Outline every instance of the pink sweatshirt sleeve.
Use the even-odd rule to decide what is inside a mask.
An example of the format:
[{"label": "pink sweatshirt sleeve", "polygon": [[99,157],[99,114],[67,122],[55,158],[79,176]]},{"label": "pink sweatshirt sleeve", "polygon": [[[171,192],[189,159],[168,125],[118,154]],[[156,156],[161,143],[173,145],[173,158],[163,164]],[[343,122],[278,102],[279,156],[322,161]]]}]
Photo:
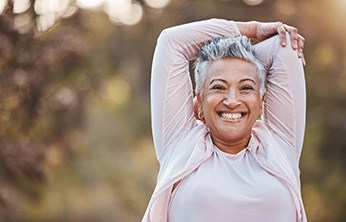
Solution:
[{"label": "pink sweatshirt sleeve", "polygon": [[255,46],[256,55],[266,64],[266,69],[268,70],[267,79],[267,91],[265,99],[264,114],[264,122],[268,127],[276,136],[288,149],[293,150],[296,155],[300,156],[302,149],[305,126],[306,104],[306,96],[304,72],[301,59],[298,59],[297,52],[292,49],[288,34],[287,35],[287,41],[288,43],[286,47],[281,46],[279,37],[275,36],[256,45]]},{"label": "pink sweatshirt sleeve", "polygon": [[195,59],[201,46],[213,37],[220,36],[228,37],[235,36],[240,34],[237,26],[234,22],[220,19],[211,19],[205,21],[195,22],[174,27],[163,30],[158,39],[153,59],[151,83],[151,112],[153,136],[156,154],[159,161],[166,151],[169,144],[183,132],[190,129],[195,126],[196,122],[193,113],[193,90],[189,70],[189,62]]}]

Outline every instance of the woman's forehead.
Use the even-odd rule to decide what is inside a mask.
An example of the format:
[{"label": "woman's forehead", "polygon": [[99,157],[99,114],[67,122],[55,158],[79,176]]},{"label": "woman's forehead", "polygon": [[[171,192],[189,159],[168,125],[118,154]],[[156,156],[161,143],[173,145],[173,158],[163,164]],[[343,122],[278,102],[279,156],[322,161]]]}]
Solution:
[{"label": "woman's forehead", "polygon": [[251,78],[255,80],[255,81],[259,81],[259,75],[255,65],[247,61],[241,59],[229,58],[224,58],[226,59],[222,59],[215,61],[213,61],[209,66],[207,70],[206,75],[205,82],[209,84],[214,79],[222,79],[228,82],[229,81],[240,81],[243,79]]}]

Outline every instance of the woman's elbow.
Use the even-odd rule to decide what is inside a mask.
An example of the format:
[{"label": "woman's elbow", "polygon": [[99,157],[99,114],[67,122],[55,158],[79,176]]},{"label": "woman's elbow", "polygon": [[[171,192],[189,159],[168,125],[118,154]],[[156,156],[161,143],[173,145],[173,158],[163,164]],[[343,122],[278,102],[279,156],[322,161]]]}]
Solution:
[{"label": "woman's elbow", "polygon": [[163,45],[167,46],[172,44],[172,42],[176,39],[175,34],[176,33],[174,29],[174,27],[170,27],[161,31],[161,32],[157,39],[157,44]]}]

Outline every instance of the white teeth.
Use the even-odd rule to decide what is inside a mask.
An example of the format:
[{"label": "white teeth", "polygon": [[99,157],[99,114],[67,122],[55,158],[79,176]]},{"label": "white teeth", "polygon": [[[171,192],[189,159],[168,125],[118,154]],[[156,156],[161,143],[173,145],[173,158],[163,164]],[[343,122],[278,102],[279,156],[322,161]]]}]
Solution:
[{"label": "white teeth", "polygon": [[234,120],[239,119],[242,117],[241,113],[221,113],[221,117],[226,119],[230,119]]}]

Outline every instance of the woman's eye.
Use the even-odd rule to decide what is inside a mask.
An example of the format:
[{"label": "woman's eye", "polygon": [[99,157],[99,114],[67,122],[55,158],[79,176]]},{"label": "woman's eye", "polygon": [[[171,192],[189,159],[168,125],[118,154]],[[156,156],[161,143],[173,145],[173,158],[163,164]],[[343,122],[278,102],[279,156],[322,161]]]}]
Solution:
[{"label": "woman's eye", "polygon": [[214,85],[216,86],[212,86],[211,89],[214,90],[225,90],[225,87],[220,85]]},{"label": "woman's eye", "polygon": [[251,86],[244,86],[240,89],[243,90],[253,90],[255,89]]}]

